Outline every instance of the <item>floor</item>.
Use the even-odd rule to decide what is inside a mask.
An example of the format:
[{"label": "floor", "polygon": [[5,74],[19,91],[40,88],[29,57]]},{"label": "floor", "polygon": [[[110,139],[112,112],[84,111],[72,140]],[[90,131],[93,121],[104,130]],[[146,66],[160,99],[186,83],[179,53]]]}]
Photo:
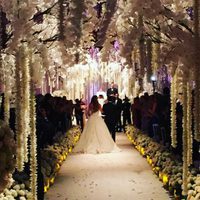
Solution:
[{"label": "floor", "polygon": [[117,138],[117,144],[122,151],[117,153],[99,154],[95,155],[89,154],[71,154],[63,164],[54,184],[47,193],[44,200],[167,200],[171,199],[165,189],[163,189],[162,184],[154,174],[145,159],[135,150],[125,134],[121,133],[118,133]]}]

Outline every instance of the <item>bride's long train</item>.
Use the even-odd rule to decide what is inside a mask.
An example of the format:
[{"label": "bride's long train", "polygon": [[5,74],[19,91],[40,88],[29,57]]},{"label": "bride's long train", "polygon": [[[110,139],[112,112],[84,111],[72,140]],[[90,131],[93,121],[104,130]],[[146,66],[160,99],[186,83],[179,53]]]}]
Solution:
[{"label": "bride's long train", "polygon": [[102,153],[119,152],[120,150],[117,146],[113,140],[109,131],[104,121],[100,115],[100,111],[93,113],[89,118],[85,126],[79,141],[78,142],[73,151],[75,153],[89,153],[93,154]]}]

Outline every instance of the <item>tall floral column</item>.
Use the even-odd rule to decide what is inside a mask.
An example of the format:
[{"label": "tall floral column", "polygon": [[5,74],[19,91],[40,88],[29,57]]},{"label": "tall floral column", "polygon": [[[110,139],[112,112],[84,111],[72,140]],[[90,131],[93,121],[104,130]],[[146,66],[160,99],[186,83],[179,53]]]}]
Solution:
[{"label": "tall floral column", "polygon": [[23,129],[23,118],[21,110],[22,110],[22,106],[21,99],[22,91],[21,72],[21,53],[22,49],[21,48],[16,52],[15,59],[15,77],[16,95],[16,118],[15,125],[16,133],[17,151],[17,155],[16,159],[17,163],[16,162],[18,171],[23,171],[24,167],[24,148]]},{"label": "tall floral column", "polygon": [[183,125],[182,123],[183,131],[182,139],[183,149],[183,184],[182,189],[183,189],[182,193],[184,196],[187,195],[188,190],[187,187],[188,168],[188,156],[187,158],[188,142],[187,125],[187,112],[188,114],[187,105],[187,82],[185,77],[183,75]]},{"label": "tall floral column", "polygon": [[31,182],[30,187],[32,195],[34,200],[37,200],[37,145],[36,126],[36,107],[35,92],[35,88],[33,78],[33,60],[31,49],[29,53],[30,65],[30,78],[31,76],[30,85],[30,164],[31,176],[30,174],[31,180],[30,180]]},{"label": "tall floral column", "polygon": [[[182,138],[183,144],[183,186],[183,190],[182,192],[184,196],[186,196],[188,191],[188,186],[187,188],[188,182],[187,180],[188,178],[189,167],[192,163],[192,139],[193,141],[192,132],[192,92],[190,82],[190,71],[189,73],[188,71],[183,74],[183,134]],[[186,76],[187,73],[187,78]]]},{"label": "tall floral column", "polygon": [[177,91],[176,92],[177,88],[177,78],[176,71],[172,79],[171,86],[171,93],[170,97],[171,103],[171,143],[172,147],[176,148],[177,144],[177,140],[176,123],[176,99],[177,95],[176,97]]}]

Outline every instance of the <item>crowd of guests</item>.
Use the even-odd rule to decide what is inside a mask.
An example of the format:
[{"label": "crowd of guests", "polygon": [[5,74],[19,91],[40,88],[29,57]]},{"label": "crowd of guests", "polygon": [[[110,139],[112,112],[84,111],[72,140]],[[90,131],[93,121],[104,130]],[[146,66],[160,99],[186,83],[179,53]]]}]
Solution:
[{"label": "crowd of guests", "polygon": [[[176,119],[177,141],[177,147],[172,149],[171,142],[170,108],[171,108],[170,101],[170,92],[169,88],[164,88],[163,93],[161,94],[155,92],[154,94],[150,95],[147,93],[139,97],[134,98],[133,104],[131,106],[132,117],[132,121],[133,125],[152,138],[159,143],[161,143],[166,146],[170,150],[182,159],[182,152],[183,148],[182,143],[183,127],[182,129],[183,115],[183,110],[181,101],[182,95],[180,92],[179,97],[177,100],[176,111]],[[193,157],[194,163],[200,161],[199,147],[199,143],[193,139]]]},{"label": "crowd of guests", "polygon": [[66,133],[66,131],[72,127],[72,125],[73,109],[74,105],[72,100],[67,100],[66,97],[54,97],[50,95],[52,94],[46,94],[45,96],[41,95],[36,96],[36,102],[37,108],[36,106],[37,116],[37,128],[38,136],[41,138],[42,146],[44,146],[47,144],[52,144],[54,136],[59,132],[62,134]]},{"label": "crowd of guests", "polygon": [[[67,130],[72,127],[72,123],[73,111],[74,105],[72,100],[68,100],[64,97],[54,97],[49,94],[44,95],[40,95],[36,96],[36,122],[37,144],[37,171],[38,177],[37,175],[38,180],[37,182],[38,186],[38,190],[37,195],[38,195],[38,199],[43,200],[44,198],[44,187],[43,176],[41,170],[41,161],[40,157],[41,149],[48,145],[52,145],[54,142],[54,136],[59,133],[60,134],[65,134]],[[27,163],[23,172],[15,171],[13,175],[14,179],[20,182],[20,176],[26,177],[29,179],[28,175],[30,174],[30,165],[31,164]],[[10,125],[11,129],[15,132],[15,108],[10,108]],[[1,94],[0,109],[0,119],[4,121],[4,96],[5,95]]]},{"label": "crowd of guests", "polygon": [[170,143],[170,92],[168,88],[164,88],[163,93],[164,94],[155,93],[151,95],[147,93],[139,97],[134,98],[133,104],[131,105],[132,117],[132,121],[135,127],[139,128],[144,133],[145,133],[159,141],[161,140],[165,143],[171,144]]}]

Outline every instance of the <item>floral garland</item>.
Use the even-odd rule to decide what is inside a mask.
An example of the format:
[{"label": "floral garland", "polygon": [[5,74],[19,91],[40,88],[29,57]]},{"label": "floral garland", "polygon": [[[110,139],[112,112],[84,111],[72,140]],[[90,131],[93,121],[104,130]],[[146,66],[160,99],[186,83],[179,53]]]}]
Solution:
[{"label": "floral garland", "polygon": [[2,121],[0,121],[0,164],[1,162],[0,169],[0,193],[7,187],[11,180],[11,175],[15,168],[15,161],[14,157],[16,153],[16,149],[14,137],[14,134],[6,123]]},{"label": "floral garland", "polygon": [[24,147],[24,161],[27,162],[28,162],[28,137],[30,133],[30,113],[29,115],[30,109],[30,105],[29,107],[30,101],[30,83],[29,66],[29,62],[27,54],[27,48],[24,44],[23,47],[23,55],[21,64],[22,76],[22,90],[23,94],[21,96],[21,102],[23,105],[21,109],[21,110],[23,117],[23,129]]},{"label": "floral garland", "polygon": [[19,51],[16,52],[15,59],[16,57],[15,64],[16,64],[15,69],[15,76],[16,94],[16,119],[15,126],[16,132],[17,150],[17,158],[16,162],[17,166],[16,166],[18,171],[23,171],[24,167],[24,149],[23,130],[23,125],[22,120],[23,122],[23,116],[21,110],[22,110],[21,97],[22,93],[21,72],[21,56],[22,48],[20,48]]},{"label": "floral garland", "polygon": [[188,164],[188,168],[192,163],[192,158],[193,144],[192,146],[193,142],[192,127],[192,94],[190,82],[188,80],[187,85],[187,131],[188,137],[187,135],[188,141],[187,140],[188,144],[187,155],[188,160],[187,162]]},{"label": "floral garland", "polygon": [[183,195],[187,195],[188,190],[187,186],[188,170],[188,135],[187,131],[188,131],[187,127],[188,123],[187,122],[188,116],[188,112],[187,107],[188,109],[187,102],[187,82],[185,77],[183,77],[183,125],[182,123],[183,131],[182,141],[183,143],[183,179],[183,183],[182,187],[183,189],[182,193]]},{"label": "floral garland", "polygon": [[[35,92],[34,94],[35,89],[33,80],[31,80],[30,83],[30,122],[30,160],[30,164],[31,176],[30,174],[31,180],[31,185],[30,183],[31,191],[32,195],[34,200],[37,200],[37,145],[36,126],[36,107],[35,96]],[[33,77],[33,72],[32,53],[31,51],[29,56],[30,60],[30,77]]]},{"label": "floral garland", "polygon": [[18,53],[16,55],[16,89],[17,93],[16,100],[16,124],[17,146],[17,152],[18,150],[17,159],[17,167],[18,171],[23,171],[24,167],[24,162],[28,162],[28,136],[30,132],[30,105],[29,107],[30,101],[30,92],[29,83],[30,85],[29,65],[27,53],[27,46],[23,43],[20,48]]},{"label": "floral garland", "polygon": [[5,84],[4,99],[4,121],[8,124],[9,124],[10,112],[10,94],[9,79],[9,75],[7,75],[7,79],[5,80]]},{"label": "floral garland", "polygon": [[171,103],[171,114],[170,112],[171,116],[170,118],[171,120],[171,143],[172,147],[176,148],[177,144],[177,138],[176,121],[176,94],[177,84],[176,86],[177,82],[177,77],[176,73],[175,73],[172,79],[171,86],[171,93],[170,97]]}]

